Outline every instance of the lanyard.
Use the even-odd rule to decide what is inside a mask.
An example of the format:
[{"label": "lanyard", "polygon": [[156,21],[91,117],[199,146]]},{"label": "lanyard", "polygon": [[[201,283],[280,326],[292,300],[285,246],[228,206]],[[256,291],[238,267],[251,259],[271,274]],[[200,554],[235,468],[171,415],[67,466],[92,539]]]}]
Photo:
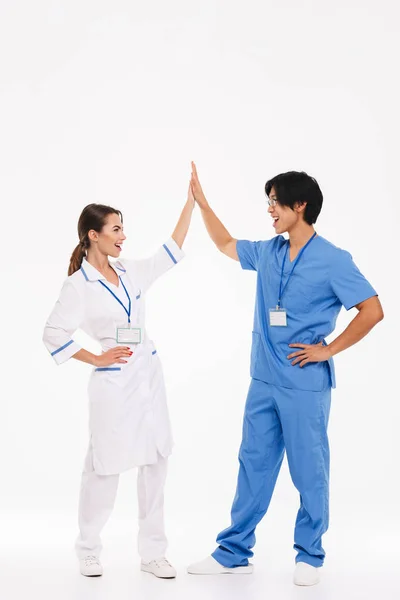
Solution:
[{"label": "lanyard", "polygon": [[127,290],[120,276],[119,275],[119,279],[124,289],[128,299],[129,303],[129,309],[127,310],[125,306],[122,302],[114,293],[103,281],[99,280],[99,284],[100,282],[112,295],[121,305],[124,309],[128,316],[128,323],[130,323],[131,307],[131,299]]},{"label": "lanyard", "polygon": [[296,266],[302,255],[306,249],[316,236],[317,235],[316,231],[306,244],[301,250],[296,258],[292,269],[289,275],[285,285],[282,290],[283,276],[284,268],[287,254],[289,249],[290,244],[288,243],[282,265],[280,282],[279,293],[279,297],[277,307],[279,310],[280,306],[282,297],[286,289],[290,279]]}]

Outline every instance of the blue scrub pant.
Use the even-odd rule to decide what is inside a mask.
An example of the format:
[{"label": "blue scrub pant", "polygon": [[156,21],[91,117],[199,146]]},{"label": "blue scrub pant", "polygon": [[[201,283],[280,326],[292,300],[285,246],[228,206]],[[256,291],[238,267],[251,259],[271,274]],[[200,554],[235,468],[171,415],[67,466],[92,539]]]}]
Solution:
[{"label": "blue scrub pant", "polygon": [[236,492],[231,513],[231,526],[220,533],[217,539],[219,546],[212,555],[219,563],[227,567],[246,566],[253,555],[252,549],[255,544],[255,529],[268,509],[284,455],[285,449],[292,480],[300,495],[300,505],[295,526],[294,547],[297,552],[296,562],[302,561],[317,567],[322,566],[325,554],[321,544],[321,538],[328,528],[329,512],[328,498],[329,490],[329,447],[327,433],[331,396],[331,386],[320,392],[296,390],[274,386],[253,378],[246,402],[243,426],[243,436],[239,454],[240,465]]}]

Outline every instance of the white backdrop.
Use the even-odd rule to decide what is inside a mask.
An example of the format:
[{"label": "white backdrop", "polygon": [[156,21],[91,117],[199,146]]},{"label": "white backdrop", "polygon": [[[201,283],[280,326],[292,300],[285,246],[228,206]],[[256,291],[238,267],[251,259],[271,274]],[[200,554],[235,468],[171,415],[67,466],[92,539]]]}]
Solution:
[{"label": "white backdrop", "polygon": [[[365,535],[359,554],[379,544],[382,553],[398,535],[399,396],[397,379],[398,291],[397,273],[399,93],[395,79],[398,68],[398,7],[392,1],[274,1],[180,0],[143,2],[112,0],[11,2],[0,3],[0,194],[2,205],[2,340],[1,505],[3,523],[29,524],[42,540],[66,518],[69,525],[64,539],[73,546],[80,474],[87,443],[87,383],[90,367],[73,360],[57,368],[41,342],[43,326],[60,290],[77,237],[76,226],[81,209],[90,202],[110,204],[123,212],[127,237],[123,257],[146,257],[170,236],[186,198],[191,159],[195,160],[208,200],[234,237],[258,240],[274,235],[263,192],[265,181],[283,170],[305,170],[318,179],[324,195],[324,208],[316,226],[318,233],[349,252],[379,293],[387,317],[364,341],[336,358],[338,389],[334,392],[330,428],[332,459],[332,521],[325,545],[334,556],[348,541],[346,527],[358,526]],[[256,275],[245,271],[213,248],[197,210],[185,245],[186,259],[156,284],[148,295],[148,327],[163,363],[176,442],[167,489],[167,521],[172,550],[184,544],[188,562],[213,550],[215,534],[229,523],[229,511],[235,487],[242,415],[249,381],[249,359]],[[261,524],[259,537],[272,552],[271,531],[290,552],[298,500],[284,465],[268,518]],[[133,529],[136,517],[135,492],[131,474],[123,475],[114,517]],[[0,544],[33,545],[26,535],[14,540],[15,529]],[[337,335],[356,313],[341,312]]]}]

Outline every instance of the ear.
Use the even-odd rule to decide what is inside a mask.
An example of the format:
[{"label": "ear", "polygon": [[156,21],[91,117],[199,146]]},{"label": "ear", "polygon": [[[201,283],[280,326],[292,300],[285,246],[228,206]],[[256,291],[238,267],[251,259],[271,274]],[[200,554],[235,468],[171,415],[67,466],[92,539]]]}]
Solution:
[{"label": "ear", "polygon": [[300,213],[304,213],[305,210],[307,205],[307,202],[297,202],[294,207],[296,212],[300,214]]},{"label": "ear", "polygon": [[89,240],[92,242],[97,242],[98,240],[98,233],[94,230],[89,230],[88,235]]}]

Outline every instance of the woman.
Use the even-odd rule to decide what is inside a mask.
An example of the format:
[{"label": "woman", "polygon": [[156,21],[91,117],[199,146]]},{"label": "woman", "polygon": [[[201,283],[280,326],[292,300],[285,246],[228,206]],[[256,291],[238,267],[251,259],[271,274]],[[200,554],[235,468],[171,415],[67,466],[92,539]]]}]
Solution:
[{"label": "woman", "polygon": [[[120,212],[108,206],[92,204],[85,207],[78,221],[79,243],[72,254],[68,274],[57,302],[45,326],[43,341],[56,362],[60,364],[72,357],[94,366],[88,388],[90,441],[83,471],[79,507],[79,534],[76,545],[82,576],[100,576],[104,572],[99,559],[101,549],[100,534],[113,509],[120,473],[138,466],[139,529],[138,544],[142,570],[163,578],[176,578],[176,571],[165,558],[167,544],[163,521],[163,492],[167,468],[167,458],[171,452],[172,443],[161,364],[153,343],[148,337],[145,328],[144,296],[153,282],[182,259],[184,255],[181,249],[189,227],[194,206],[193,196],[189,187],[188,198],[172,236],[151,258],[139,261],[121,259],[109,264],[109,257],[119,258],[125,236]],[[71,336],[79,328],[101,343],[102,354],[96,355],[80,347]]]}]

